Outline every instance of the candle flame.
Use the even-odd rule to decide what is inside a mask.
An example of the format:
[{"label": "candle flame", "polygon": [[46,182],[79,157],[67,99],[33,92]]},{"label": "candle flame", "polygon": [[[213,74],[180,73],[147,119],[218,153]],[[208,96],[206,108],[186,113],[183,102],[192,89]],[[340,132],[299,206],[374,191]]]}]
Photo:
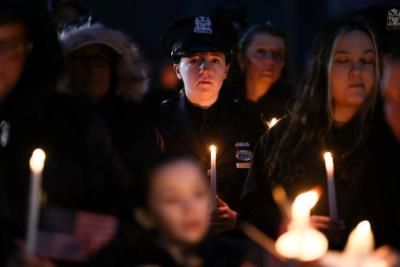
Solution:
[{"label": "candle flame", "polygon": [[44,166],[44,162],[46,157],[45,152],[41,149],[37,148],[39,149],[35,149],[30,159],[30,167],[33,172],[37,173],[42,171]]},{"label": "candle flame", "polygon": [[318,192],[314,190],[310,190],[297,196],[292,205],[291,210],[291,221],[289,225],[289,229],[309,227],[308,226],[309,222],[310,210],[314,207],[317,202],[319,198]]},{"label": "candle flame", "polygon": [[216,147],[215,145],[212,145],[209,147],[211,152],[216,153],[217,148]]},{"label": "candle flame", "polygon": [[356,227],[350,234],[345,248],[345,254],[360,258],[369,255],[373,251],[374,247],[374,239],[370,223],[367,221],[361,221]]},{"label": "candle flame", "polygon": [[310,226],[309,221],[310,211],[315,205],[319,198],[318,190],[310,190],[297,196],[292,205],[292,215],[291,222],[289,225],[288,231],[279,237],[276,243],[276,249],[279,254],[289,259],[294,259],[302,261],[312,261],[321,258],[326,252],[328,248],[328,241],[324,235]]},{"label": "candle flame", "polygon": [[325,152],[323,156],[324,156],[324,159],[327,165],[332,166],[333,166],[333,158],[331,152]]},{"label": "candle flame", "polygon": [[361,222],[357,225],[357,226],[355,230],[357,234],[357,235],[361,236],[365,236],[369,234],[371,230],[371,227],[369,221],[365,220]]},{"label": "candle flame", "polygon": [[278,119],[274,117],[269,121],[267,121],[267,124],[269,128],[271,128],[281,119]]},{"label": "candle flame", "polygon": [[295,212],[297,211],[300,212],[304,211],[308,211],[314,207],[317,202],[319,198],[317,191],[313,190],[309,191],[308,191],[297,196],[294,202],[292,207]]}]

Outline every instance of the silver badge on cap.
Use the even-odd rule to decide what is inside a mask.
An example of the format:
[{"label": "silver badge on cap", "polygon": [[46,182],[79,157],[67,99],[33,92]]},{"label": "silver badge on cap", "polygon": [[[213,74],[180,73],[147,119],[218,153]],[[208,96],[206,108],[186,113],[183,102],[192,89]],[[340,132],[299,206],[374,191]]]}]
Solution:
[{"label": "silver badge on cap", "polygon": [[207,16],[199,16],[195,18],[195,24],[194,31],[195,33],[206,34],[213,34],[212,23],[211,18]]},{"label": "silver badge on cap", "polygon": [[390,30],[399,30],[400,28],[400,9],[393,8],[387,11],[387,26],[386,28]]}]

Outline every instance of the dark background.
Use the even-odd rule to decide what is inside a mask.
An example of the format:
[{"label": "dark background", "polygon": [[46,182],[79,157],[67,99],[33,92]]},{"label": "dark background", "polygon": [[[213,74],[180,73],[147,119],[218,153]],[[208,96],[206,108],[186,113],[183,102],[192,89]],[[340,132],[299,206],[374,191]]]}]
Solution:
[{"label": "dark background", "polygon": [[[77,0],[91,13],[93,17],[101,21],[106,25],[126,32],[132,39],[138,43],[154,70],[164,58],[160,45],[159,39],[165,28],[175,20],[203,13],[208,14],[214,14],[218,9],[233,10],[243,18],[246,25],[269,22],[285,30],[288,36],[289,44],[289,71],[295,79],[301,75],[312,41],[316,34],[330,19],[342,16],[372,5],[383,5],[391,8],[400,5],[400,0],[276,0],[144,0]],[[63,0],[37,0],[49,5]],[[35,0],[13,0],[17,1],[37,1]],[[386,24],[386,19],[382,23],[383,28]]]},{"label": "dark background", "polygon": [[388,0],[384,1],[370,0],[251,0],[161,0],[80,0],[84,5],[91,10],[93,16],[101,19],[106,25],[121,29],[129,34],[142,48],[148,59],[155,65],[164,57],[160,47],[159,38],[165,28],[176,19],[187,17],[201,13],[212,14],[219,8],[240,10],[248,25],[255,23],[262,23],[268,21],[282,28],[287,32],[289,41],[289,65],[294,77],[300,76],[310,46],[315,35],[330,18],[338,17],[372,5],[400,5],[400,0]]}]

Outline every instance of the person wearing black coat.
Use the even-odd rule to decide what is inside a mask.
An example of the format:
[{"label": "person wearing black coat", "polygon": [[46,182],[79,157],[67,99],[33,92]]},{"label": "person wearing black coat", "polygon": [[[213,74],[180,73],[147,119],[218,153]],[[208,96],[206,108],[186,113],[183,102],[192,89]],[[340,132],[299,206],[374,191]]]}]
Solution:
[{"label": "person wearing black coat", "polygon": [[[311,224],[328,235],[332,249],[343,249],[349,233],[360,221],[366,219],[370,221],[378,245],[385,244],[392,244],[396,232],[395,209],[390,208],[395,197],[391,184],[395,184],[395,174],[387,171],[395,168],[391,157],[393,148],[389,143],[394,143],[394,139],[381,124],[383,116],[375,116],[380,73],[379,56],[373,33],[363,21],[350,21],[338,25],[320,36],[314,48],[308,71],[299,89],[297,97],[289,116],[270,129],[261,139],[255,150],[253,164],[249,173],[241,198],[239,212],[241,219],[252,223],[274,238],[280,234],[284,226],[279,209],[273,199],[272,192],[276,185],[283,186],[292,201],[300,193],[318,187],[322,189],[322,194],[317,204],[312,211]],[[329,210],[327,182],[323,156],[326,151],[332,152],[335,169],[336,202],[338,214],[338,221],[332,219]],[[329,71],[320,71],[325,68]]]},{"label": "person wearing black coat", "polygon": [[[7,232],[9,242],[4,241],[5,251],[12,251],[13,241],[25,239],[25,231],[30,180],[29,160],[35,148],[42,148],[46,154],[42,185],[42,204],[77,210],[82,210],[119,215],[121,210],[122,200],[127,184],[127,178],[122,169],[104,125],[99,118],[74,98],[57,93],[56,89],[63,74],[63,57],[54,26],[44,8],[36,5],[28,6],[14,1],[10,3],[1,3],[0,16],[0,38],[4,44],[0,59],[0,140],[0,178],[2,230]],[[5,260],[10,255],[4,255]]]},{"label": "person wearing black coat", "polygon": [[264,129],[258,113],[250,106],[242,103],[234,99],[226,98],[217,99],[219,100],[206,110],[195,106],[188,100],[182,92],[179,96],[165,101],[162,105],[161,109],[160,130],[165,142],[165,147],[166,151],[185,153],[192,155],[199,159],[202,163],[206,172],[210,165],[210,145],[217,145],[217,184],[218,196],[226,202],[234,210],[237,206],[242,187],[250,164],[250,160],[246,158],[240,158],[240,155],[247,156],[244,151],[252,152],[259,137]]},{"label": "person wearing black coat", "polygon": [[283,31],[276,27],[269,24],[256,24],[250,26],[241,36],[238,42],[236,58],[233,59],[233,68],[237,65],[238,73],[231,72],[230,76],[227,80],[226,88],[222,88],[225,94],[233,94],[241,100],[246,101],[255,106],[263,116],[265,121],[269,123],[273,118],[278,119],[283,117],[288,112],[289,102],[293,96],[293,90],[289,80],[288,69],[288,43],[286,35]]},{"label": "person wearing black coat", "polygon": [[180,95],[162,103],[159,125],[159,129],[164,141],[166,151],[187,153],[201,160],[206,171],[210,168],[210,146],[214,144],[217,148],[217,203],[216,220],[212,222],[216,228],[225,230],[234,228],[236,223],[236,212],[231,209],[236,209],[246,174],[252,158],[252,151],[257,140],[266,129],[258,112],[253,108],[234,99],[218,94],[229,71],[229,61],[231,54],[231,48],[234,42],[234,36],[232,26],[217,18],[206,16],[196,16],[177,21],[167,28],[161,39],[166,54],[172,57],[177,77],[183,81],[184,87]]},{"label": "person wearing black coat", "polygon": [[86,101],[88,106],[102,118],[112,139],[113,144],[124,167],[133,183],[136,178],[136,173],[144,163],[162,151],[162,143],[161,138],[153,122],[146,115],[146,110],[141,102],[145,89],[146,74],[144,70],[143,59],[136,44],[131,42],[123,32],[106,27],[99,23],[86,22],[81,25],[68,26],[58,35],[67,56],[68,84],[68,93],[80,97]]}]

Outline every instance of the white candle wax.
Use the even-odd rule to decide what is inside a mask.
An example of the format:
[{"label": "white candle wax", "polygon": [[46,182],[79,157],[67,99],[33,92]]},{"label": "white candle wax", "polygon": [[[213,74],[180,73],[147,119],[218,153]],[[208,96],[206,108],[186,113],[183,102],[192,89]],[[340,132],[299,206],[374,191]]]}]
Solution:
[{"label": "white candle wax", "polygon": [[211,194],[212,206],[213,210],[216,209],[217,205],[216,203],[217,187],[216,181],[217,177],[216,162],[216,157],[217,149],[215,145],[211,145],[210,148],[210,159],[211,163],[210,174],[210,178]]},{"label": "white candle wax", "polygon": [[28,202],[28,217],[26,233],[26,255],[30,256],[34,255],[35,251],[36,242],[37,236],[39,215],[40,201],[41,185],[43,166],[44,168],[45,155],[44,151],[40,149],[35,149],[30,160],[31,177],[30,184],[30,188]]},{"label": "white candle wax", "polygon": [[329,152],[325,152],[324,155],[325,166],[327,179],[327,187],[328,191],[329,209],[330,217],[333,221],[337,221],[338,219],[337,207],[336,202],[336,192],[335,188],[334,171],[334,166],[332,154]]}]

